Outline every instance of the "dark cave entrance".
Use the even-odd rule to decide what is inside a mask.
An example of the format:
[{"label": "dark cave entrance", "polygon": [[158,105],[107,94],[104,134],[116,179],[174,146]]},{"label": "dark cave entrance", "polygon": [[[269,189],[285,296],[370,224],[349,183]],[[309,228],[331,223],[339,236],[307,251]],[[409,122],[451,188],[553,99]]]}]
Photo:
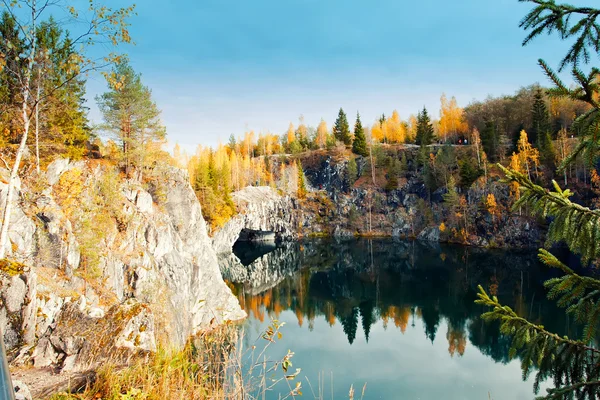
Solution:
[{"label": "dark cave entrance", "polygon": [[277,248],[277,236],[275,232],[271,231],[266,231],[247,229],[243,229],[233,246],[233,252],[244,266],[247,266],[251,264],[257,259],[269,253]]}]

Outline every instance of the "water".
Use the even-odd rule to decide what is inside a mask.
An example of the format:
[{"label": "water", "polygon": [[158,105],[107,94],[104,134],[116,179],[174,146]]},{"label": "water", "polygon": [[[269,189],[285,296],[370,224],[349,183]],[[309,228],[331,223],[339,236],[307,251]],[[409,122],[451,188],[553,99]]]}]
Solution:
[{"label": "water", "polygon": [[[255,355],[267,343],[261,336],[273,319],[285,322],[282,339],[269,346],[265,354],[271,360],[281,359],[290,348],[294,352],[292,372],[299,367],[305,399],[321,393],[324,398],[347,399],[350,386],[355,388],[355,398],[359,399],[366,382],[365,399],[533,399],[532,378],[525,382],[521,378],[520,361],[507,359],[511,340],[498,334],[498,325],[484,323],[479,316],[485,309],[474,304],[478,284],[497,295],[503,303],[512,307],[520,314],[560,334],[578,335],[577,328],[546,298],[542,283],[551,273],[538,263],[534,251],[519,253],[387,240],[359,240],[340,243],[323,239],[291,244],[268,253],[259,249],[235,249],[258,257],[243,257],[251,264],[230,269],[229,280],[234,281],[234,291],[249,315],[244,325],[246,349],[256,343]],[[287,383],[281,382],[267,393],[266,399],[275,399],[289,391]],[[281,377],[280,370],[273,377]]]}]

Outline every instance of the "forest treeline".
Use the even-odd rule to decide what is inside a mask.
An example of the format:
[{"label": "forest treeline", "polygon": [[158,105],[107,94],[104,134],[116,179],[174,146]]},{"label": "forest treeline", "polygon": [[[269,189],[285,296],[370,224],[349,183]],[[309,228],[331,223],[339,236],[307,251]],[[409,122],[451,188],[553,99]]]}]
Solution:
[{"label": "forest treeline", "polygon": [[[575,119],[589,110],[589,105],[576,100],[550,98],[545,89],[537,84],[520,89],[513,94],[474,101],[462,109],[454,97],[441,96],[439,118],[434,119],[426,108],[403,120],[395,109],[389,116],[382,114],[373,124],[364,126],[358,112],[352,125],[342,107],[330,128],[323,118],[316,127],[307,124],[301,115],[296,127],[292,122],[283,134],[246,132],[241,136],[231,135],[227,143],[214,148],[199,146],[195,154],[189,155],[176,144],[173,154],[176,164],[189,170],[192,183],[202,203],[207,218],[213,228],[218,227],[236,212],[229,193],[250,185],[269,185],[286,193],[296,193],[299,181],[304,188],[303,174],[297,160],[313,152],[327,152],[342,153],[348,159],[347,174],[351,184],[358,180],[356,157],[363,157],[368,161],[362,175],[372,176],[371,183],[377,189],[392,190],[398,187],[398,180],[408,173],[410,163],[422,178],[430,192],[445,186],[452,192],[454,185],[467,188],[481,176],[487,179],[491,163],[499,161],[529,175],[547,181],[555,176],[556,167],[570,154],[580,133],[571,128]],[[565,181],[574,176],[590,183],[589,170],[585,171],[585,164],[580,160],[560,175]],[[413,160],[401,151],[409,145],[420,146],[419,156]],[[507,209],[507,205],[495,205],[496,199],[492,198],[488,200],[494,210]],[[469,146],[471,152],[455,152],[453,146]],[[514,199],[518,199],[518,189],[513,187]],[[459,195],[454,199],[451,194],[450,201],[459,202]]]},{"label": "forest treeline", "polygon": [[[229,193],[250,185],[268,185],[301,198],[306,195],[306,183],[299,156],[315,151],[343,153],[348,160],[347,179],[351,184],[360,178],[359,173],[372,175],[372,187],[392,191],[410,168],[421,175],[431,193],[441,187],[449,187],[449,202],[460,201],[452,192],[454,184],[465,189],[481,176],[488,177],[489,163],[498,161],[537,178],[553,178],[556,166],[567,157],[580,133],[572,129],[573,121],[590,109],[584,101],[550,98],[544,88],[537,85],[521,88],[515,94],[474,101],[462,109],[454,97],[441,96],[439,113],[424,109],[403,119],[395,109],[388,115],[383,114],[370,124],[364,124],[358,112],[350,118],[341,107],[331,127],[322,119],[315,127],[307,123],[302,116],[284,132],[277,133],[249,131],[240,136],[231,135],[227,143],[214,148],[199,146],[195,154],[189,156],[176,144],[171,156],[166,150],[166,128],[161,124],[159,107],[153,99],[151,89],[144,85],[140,74],[134,70],[125,56],[112,56],[102,65],[94,64],[79,45],[81,40],[71,36],[58,21],[52,18],[37,22],[30,35],[23,35],[16,15],[5,10],[0,19],[0,52],[2,59],[0,74],[0,157],[9,171],[21,152],[24,157],[18,161],[23,176],[33,176],[55,158],[101,158],[119,166],[127,177],[135,173],[142,180],[145,171],[160,163],[166,162],[188,169],[191,183],[201,202],[205,216],[212,228],[218,228],[237,211]],[[85,87],[88,72],[101,70],[107,82],[107,91],[94,99],[104,120],[94,126],[89,120]],[[417,160],[408,159],[400,150],[407,145],[417,145],[422,148]],[[112,21],[121,25],[132,8],[111,13]],[[471,154],[457,153],[442,145],[469,145]],[[368,159],[367,168],[358,171],[356,157]],[[127,33],[115,37],[115,41],[126,42],[130,39]],[[582,162],[583,179],[592,182],[591,177]],[[565,181],[578,171],[562,172]],[[434,149],[426,146],[431,144],[439,145]]]}]

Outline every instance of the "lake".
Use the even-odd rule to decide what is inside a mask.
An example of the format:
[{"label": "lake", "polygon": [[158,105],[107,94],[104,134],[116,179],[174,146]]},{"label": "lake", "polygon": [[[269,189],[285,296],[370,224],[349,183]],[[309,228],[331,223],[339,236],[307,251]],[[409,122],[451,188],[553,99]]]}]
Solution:
[{"label": "lake", "polygon": [[[536,251],[510,252],[417,242],[386,240],[355,240],[343,242],[315,239],[276,247],[240,245],[234,249],[245,266],[223,273],[250,317],[244,322],[244,345],[247,349],[256,344],[255,356],[268,342],[260,337],[274,319],[286,324],[281,328],[282,338],[269,345],[265,354],[269,360],[280,360],[289,349],[295,353],[289,372],[301,367],[299,378],[305,398],[347,399],[350,387],[354,387],[357,400],[366,384],[364,399],[533,399],[533,375],[526,381],[522,380],[519,359],[509,360],[510,339],[499,334],[498,325],[485,323],[478,317],[485,309],[474,304],[478,283],[522,315],[560,334],[578,335],[578,329],[554,304],[548,301],[542,284],[552,273],[537,261]],[[284,398],[289,389],[285,379],[267,393],[266,399]],[[246,352],[246,366],[253,362]],[[272,378],[282,377],[279,370]]]}]

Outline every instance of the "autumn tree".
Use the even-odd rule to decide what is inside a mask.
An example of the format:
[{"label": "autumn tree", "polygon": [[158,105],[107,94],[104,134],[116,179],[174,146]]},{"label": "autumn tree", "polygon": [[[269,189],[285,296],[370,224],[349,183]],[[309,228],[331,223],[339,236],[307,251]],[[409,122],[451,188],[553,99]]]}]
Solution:
[{"label": "autumn tree", "polygon": [[142,84],[141,75],[133,70],[126,58],[122,58],[107,76],[108,85],[110,90],[96,98],[100,110],[103,116],[104,122],[100,129],[114,137],[120,142],[122,149],[122,161],[127,174],[131,166],[144,167],[150,144],[154,142],[161,141],[165,138],[166,131],[160,120],[160,111],[152,98],[150,89]]},{"label": "autumn tree", "polygon": [[342,108],[340,108],[337,119],[336,118],[335,124],[333,128],[333,133],[336,139],[341,142],[348,146],[352,144],[352,138],[350,132],[349,126],[346,115]]},{"label": "autumn tree", "polygon": [[458,107],[455,97],[452,97],[449,102],[444,93],[441,97],[441,105],[439,127],[439,134],[443,136],[444,143],[448,141],[448,136],[452,141],[459,135],[463,134],[467,131],[468,127],[463,118],[463,112],[462,108]]},{"label": "autumn tree", "polygon": [[539,164],[539,151],[532,146],[529,142],[527,133],[525,131],[521,131],[519,140],[518,145],[518,154],[520,165],[524,165],[528,176],[531,180],[531,169],[535,169],[536,172]]},{"label": "autumn tree", "polygon": [[356,154],[365,157],[368,155],[366,139],[363,127],[361,122],[359,113],[357,111],[357,116],[354,128],[354,139],[352,143],[352,151]]},{"label": "autumn tree", "polygon": [[326,145],[328,133],[327,126],[326,122],[322,119],[321,120],[317,128],[316,138],[315,139],[317,147],[321,149],[325,147]]},{"label": "autumn tree", "polygon": [[[0,42],[0,71],[10,74],[9,80],[18,90],[19,113],[9,113],[13,117],[19,116],[10,126],[18,127],[18,146],[11,155],[11,166],[7,193],[3,205],[2,225],[0,231],[0,259],[5,257],[8,238],[8,232],[16,182],[18,178],[22,160],[25,153],[34,116],[39,109],[38,104],[48,96],[73,81],[81,80],[86,75],[113,63],[119,57],[112,53],[105,57],[88,57],[86,52],[89,47],[102,43],[107,47],[123,42],[130,42],[127,19],[133,11],[133,7],[114,10],[105,6],[97,6],[93,1],[82,10],[58,0],[54,1],[29,0],[4,2],[8,18],[15,29],[3,31],[3,36]],[[44,86],[44,92],[40,91],[36,77],[47,65],[45,57],[41,57],[40,49],[45,49],[38,34],[40,25],[54,9],[66,11],[67,15],[58,26],[77,21],[74,31],[74,39],[67,40],[60,48],[69,56],[64,57],[59,69],[65,72]]]},{"label": "autumn tree", "polygon": [[371,128],[371,137],[373,141],[379,143],[383,142],[384,137],[383,134],[381,123],[380,121],[375,121]]},{"label": "autumn tree", "polygon": [[384,122],[386,130],[388,143],[404,143],[406,140],[406,127],[401,120],[398,111],[394,110],[391,117]]}]

